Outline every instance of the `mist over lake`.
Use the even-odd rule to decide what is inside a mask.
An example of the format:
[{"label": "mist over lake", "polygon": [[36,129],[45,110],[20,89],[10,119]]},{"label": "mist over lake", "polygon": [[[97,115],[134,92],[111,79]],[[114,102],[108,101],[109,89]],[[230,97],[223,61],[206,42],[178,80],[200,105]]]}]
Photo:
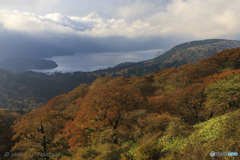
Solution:
[{"label": "mist over lake", "polygon": [[51,73],[56,71],[67,72],[83,71],[87,72],[88,71],[92,71],[100,69],[104,69],[110,67],[112,67],[120,63],[129,62],[137,62],[154,58],[157,54],[161,53],[164,49],[154,49],[150,50],[137,51],[125,52],[106,52],[82,53],[75,53],[74,55],[66,56],[55,56],[50,58],[46,58],[47,60],[51,60],[57,63],[58,65],[59,66],[53,69],[41,70],[34,70],[34,71],[47,73],[47,72]]}]

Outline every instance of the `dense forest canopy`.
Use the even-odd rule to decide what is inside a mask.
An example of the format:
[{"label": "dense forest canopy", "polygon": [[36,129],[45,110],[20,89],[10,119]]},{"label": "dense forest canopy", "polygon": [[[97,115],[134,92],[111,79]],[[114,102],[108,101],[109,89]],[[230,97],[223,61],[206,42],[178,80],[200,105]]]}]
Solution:
[{"label": "dense forest canopy", "polygon": [[[58,95],[67,93],[75,88],[80,84],[90,83],[99,77],[110,76],[114,78],[121,76],[126,77],[140,76],[150,74],[165,68],[176,67],[189,63],[195,63],[202,58],[206,58],[214,55],[214,53],[226,49],[240,47],[240,41],[218,39],[211,39],[207,40],[194,41],[180,44],[167,51],[167,52],[151,60],[135,63],[123,63],[111,68],[89,72],[83,72],[65,73],[57,72],[51,75],[29,71],[27,71],[21,74],[14,74],[0,68],[0,91],[1,95],[0,108],[5,108],[17,110],[22,113],[26,112],[30,109],[35,109],[44,105],[52,98]],[[53,62],[37,60],[25,57],[26,58],[12,58],[4,62],[8,65],[9,61],[17,61],[22,66],[11,66],[14,72],[17,68],[21,70],[27,66],[37,65],[34,67],[41,67],[47,64],[51,66]],[[22,63],[27,59],[28,63]]]},{"label": "dense forest canopy", "polygon": [[[189,63],[177,68],[164,69],[148,75],[140,77],[124,78],[125,77],[111,78],[110,76],[99,78],[89,84],[82,84],[69,93],[58,96],[52,99],[44,106],[29,113],[24,115],[13,124],[13,136],[12,140],[16,141],[11,150],[13,152],[17,152],[32,153],[32,157],[39,158],[38,153],[60,153],[60,155],[43,155],[42,158],[51,159],[89,159],[100,160],[105,159],[118,160],[182,159],[211,159],[210,154],[211,151],[222,152],[237,152],[240,148],[240,128],[238,123],[240,119],[240,95],[240,49],[236,48],[222,51],[209,58],[201,60],[194,64]],[[223,157],[227,159],[233,159],[239,157]],[[0,125],[5,126],[3,118]]]}]

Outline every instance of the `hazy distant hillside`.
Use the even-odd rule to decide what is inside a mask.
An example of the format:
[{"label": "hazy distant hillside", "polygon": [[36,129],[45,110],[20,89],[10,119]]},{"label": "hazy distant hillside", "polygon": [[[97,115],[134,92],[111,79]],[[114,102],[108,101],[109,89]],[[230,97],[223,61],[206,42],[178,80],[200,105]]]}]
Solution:
[{"label": "hazy distant hillside", "polygon": [[[159,70],[170,67],[176,67],[182,65],[186,63],[193,63],[200,59],[204,57],[208,57],[214,55],[214,51],[219,51],[223,49],[228,48],[236,47],[240,46],[240,41],[220,40],[205,40],[203,41],[197,41],[181,44],[173,48],[162,55],[157,57],[154,59],[142,62],[136,63],[131,63],[129,62],[120,64],[112,68],[90,72],[59,73],[55,73],[54,75],[48,75],[41,73],[37,73],[29,71],[22,74],[17,75],[8,73],[9,74],[1,73],[4,71],[0,71],[0,74],[6,78],[0,79],[0,92],[2,93],[4,101],[0,104],[2,108],[24,108],[41,106],[37,104],[44,104],[48,100],[56,95],[68,92],[80,84],[93,82],[97,77],[103,77],[107,75],[111,75],[112,77],[116,77],[120,76],[129,77],[137,75],[142,75],[152,73]],[[25,101],[25,99],[34,99],[35,105],[28,106],[24,104],[30,104],[30,101]]]},{"label": "hazy distant hillside", "polygon": [[194,63],[203,58],[207,58],[214,55],[217,52],[219,52],[225,49],[229,49],[233,48],[240,47],[240,41],[231,40],[217,39],[210,39],[206,40],[195,41],[184,43],[176,46],[171,49],[163,54],[153,59],[144,61],[143,62],[122,64],[123,65],[117,65],[116,67],[110,68],[104,70],[93,72],[96,73],[103,74],[103,73],[112,75],[117,76],[122,75],[120,76],[125,76],[129,77],[134,76],[139,76],[149,74],[162,69],[173,67],[178,67],[185,64],[190,63]]},{"label": "hazy distant hillside", "polygon": [[206,40],[194,41],[181,44],[174,47],[163,55],[161,55],[153,59],[153,61],[154,62],[148,61],[145,62],[149,62],[150,66],[152,63],[155,64],[160,64],[158,63],[162,62],[165,64],[169,64],[174,63],[174,66],[178,67],[176,66],[182,65],[182,63],[194,63],[203,58],[207,58],[214,55],[214,53],[219,52],[225,49],[240,47],[240,41],[231,40],[217,39],[210,39]]},{"label": "hazy distant hillside", "polygon": [[15,57],[11,58],[7,58],[0,61],[0,68],[2,68],[15,72],[22,72],[31,69],[49,69],[54,68],[58,66],[55,62],[49,60],[39,59],[35,59],[27,57]]}]

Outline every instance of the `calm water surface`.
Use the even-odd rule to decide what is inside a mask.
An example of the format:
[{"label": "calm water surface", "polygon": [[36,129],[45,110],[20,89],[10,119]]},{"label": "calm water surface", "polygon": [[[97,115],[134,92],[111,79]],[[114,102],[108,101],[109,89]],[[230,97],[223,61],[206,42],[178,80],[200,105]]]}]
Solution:
[{"label": "calm water surface", "polygon": [[154,58],[158,53],[163,51],[163,49],[156,49],[152,50],[137,51],[131,52],[108,52],[88,53],[84,53],[86,54],[80,53],[75,53],[74,55],[66,56],[56,56],[51,58],[47,58],[45,59],[51,60],[57,63],[59,66],[53,69],[43,70],[35,70],[33,71],[46,72],[52,72],[59,71],[64,72],[85,71],[92,71],[100,69],[104,69],[110,67],[112,67],[120,63],[127,62],[137,62]]}]

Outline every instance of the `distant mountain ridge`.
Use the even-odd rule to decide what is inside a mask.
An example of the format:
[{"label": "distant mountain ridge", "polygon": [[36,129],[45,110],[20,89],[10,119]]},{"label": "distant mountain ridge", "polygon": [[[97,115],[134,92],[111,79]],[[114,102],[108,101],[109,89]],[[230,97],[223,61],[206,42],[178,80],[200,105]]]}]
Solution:
[{"label": "distant mountain ridge", "polygon": [[[109,76],[116,77],[122,76],[125,77],[131,77],[145,75],[159,71],[166,68],[174,67],[178,67],[187,63],[194,63],[203,58],[211,57],[215,53],[225,49],[232,48],[240,47],[240,42],[232,40],[212,39],[213,40],[194,41],[181,44],[174,47],[163,54],[153,59],[140,62],[137,63],[131,62],[122,63],[110,68],[89,72],[60,73],[56,73],[53,75],[49,75],[42,73],[38,73],[30,71],[26,72],[22,74],[14,74],[0,69],[0,92],[2,96],[2,104],[0,104],[0,108],[28,108],[31,100],[35,100],[35,105],[30,106],[30,108],[35,108],[40,105],[45,103],[53,97],[57,95],[69,92],[80,84],[88,83],[92,83],[96,78],[111,75]],[[26,99],[26,102],[23,100]]]},{"label": "distant mountain ridge", "polygon": [[17,72],[23,72],[30,69],[49,69],[54,68],[58,66],[54,61],[41,59],[36,59],[28,57],[13,57],[11,58],[7,58],[0,61],[0,68],[2,68],[6,69],[10,71]]},{"label": "distant mountain ridge", "polygon": [[[95,79],[99,77],[109,76],[116,77],[122,76],[125,77],[141,76],[153,73],[160,70],[173,67],[178,67],[185,64],[190,63],[194,63],[198,61],[203,58],[207,58],[212,56],[216,53],[221,51],[225,49],[228,49],[240,47],[240,41],[235,40],[217,39],[209,39],[205,40],[193,41],[180,44],[174,47],[162,54],[152,59],[140,62],[129,62],[121,63],[115,66],[106,69],[102,69],[90,72],[81,72],[83,71],[74,72],[70,77],[67,72],[60,75],[68,77],[71,79],[74,78],[74,81],[79,80],[79,84],[84,83],[91,83]],[[35,77],[42,78],[37,74],[39,73],[27,72],[23,74],[26,76]],[[44,76],[44,79],[48,79],[48,76]],[[49,76],[49,79],[52,79],[54,77]]]},{"label": "distant mountain ridge", "polygon": [[140,76],[149,74],[162,69],[173,67],[178,67],[185,64],[190,63],[195,63],[201,59],[203,58],[207,58],[212,56],[216,53],[221,51],[225,49],[228,49],[240,47],[240,41],[235,40],[217,39],[208,39],[206,40],[193,41],[180,44],[174,47],[163,54],[158,56],[157,57],[150,60],[148,60],[136,63],[125,63],[117,65],[117,66],[102,70],[100,70],[92,72],[92,73],[102,75],[113,75],[114,77],[121,76],[129,77],[134,76]]},{"label": "distant mountain ridge", "polygon": [[90,13],[90,14],[83,18],[96,19],[102,19],[106,20],[107,19],[111,19],[111,17],[107,15],[103,12],[99,11],[94,11]]}]

